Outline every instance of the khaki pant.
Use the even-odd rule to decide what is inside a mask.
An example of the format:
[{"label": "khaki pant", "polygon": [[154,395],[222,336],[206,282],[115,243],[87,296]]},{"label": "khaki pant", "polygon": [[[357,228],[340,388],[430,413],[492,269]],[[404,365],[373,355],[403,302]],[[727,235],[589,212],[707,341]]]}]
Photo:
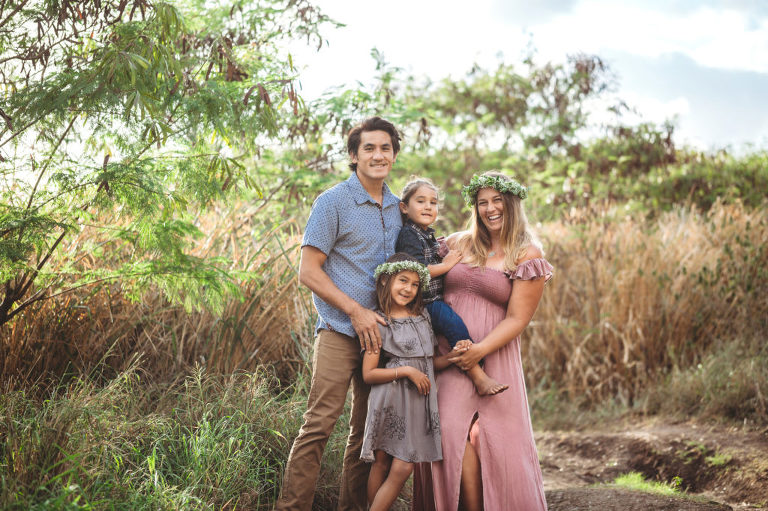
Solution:
[{"label": "khaki pant", "polygon": [[293,444],[287,463],[280,497],[276,505],[276,510],[310,510],[320,467],[321,458],[328,439],[344,407],[350,382],[353,395],[350,422],[350,431],[345,451],[338,510],[364,511],[367,507],[366,487],[370,465],[360,460],[367,406],[369,387],[362,380],[361,364],[362,358],[359,342],[355,339],[336,332],[321,330],[315,339],[312,377],[307,410],[304,416],[304,422]]}]

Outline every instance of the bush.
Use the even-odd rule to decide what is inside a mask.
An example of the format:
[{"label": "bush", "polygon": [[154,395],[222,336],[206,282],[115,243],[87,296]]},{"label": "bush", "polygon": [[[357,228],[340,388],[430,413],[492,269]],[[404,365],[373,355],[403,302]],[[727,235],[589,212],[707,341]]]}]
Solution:
[{"label": "bush", "polygon": [[717,201],[706,215],[691,209],[677,209],[652,220],[630,215],[622,217],[615,212],[580,218],[578,223],[552,222],[541,227],[548,258],[555,267],[555,278],[549,283],[535,318],[524,334],[527,378],[533,382],[548,382],[570,399],[593,404],[615,396],[625,404],[632,404],[636,397],[670,371],[699,363],[714,347],[733,339],[759,337],[766,331],[768,314],[768,245],[768,215],[766,208],[749,210],[737,202],[730,205]]},{"label": "bush", "polygon": [[[283,466],[305,409],[308,382],[301,376],[290,389],[276,394],[270,377],[263,372],[222,377],[195,370],[190,376],[170,384],[156,385],[146,384],[143,370],[135,360],[129,369],[101,388],[84,379],[50,389],[37,388],[0,395],[0,468],[3,474],[0,501],[2,509],[84,509],[109,507],[115,509],[272,509],[281,482]],[[336,496],[346,433],[343,417],[328,446],[321,478],[327,485],[318,489],[316,504],[330,510]]]}]

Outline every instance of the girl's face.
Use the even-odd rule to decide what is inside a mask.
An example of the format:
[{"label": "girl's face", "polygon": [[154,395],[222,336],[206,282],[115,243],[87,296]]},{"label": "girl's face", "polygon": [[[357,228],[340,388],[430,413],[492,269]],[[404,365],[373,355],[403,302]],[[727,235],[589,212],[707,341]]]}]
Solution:
[{"label": "girl's face", "polygon": [[490,233],[500,233],[502,229],[504,221],[504,201],[501,193],[493,188],[483,188],[478,191],[477,198],[477,212],[479,217]]},{"label": "girl's face", "polygon": [[406,270],[396,274],[391,278],[390,290],[393,303],[393,306],[401,310],[406,309],[409,304],[417,297],[420,292],[420,281],[419,276],[416,272]]},{"label": "girl's face", "polygon": [[404,214],[417,225],[424,230],[436,220],[438,212],[438,199],[437,192],[429,186],[421,185],[409,199],[408,203],[400,202],[400,211]]}]

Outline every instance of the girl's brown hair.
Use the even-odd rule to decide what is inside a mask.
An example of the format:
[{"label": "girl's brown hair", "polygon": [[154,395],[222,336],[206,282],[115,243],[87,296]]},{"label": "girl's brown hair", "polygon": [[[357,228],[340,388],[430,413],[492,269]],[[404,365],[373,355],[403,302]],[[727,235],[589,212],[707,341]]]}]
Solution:
[{"label": "girl's brown hair", "polygon": [[[388,274],[384,273],[380,274],[376,280],[376,294],[378,307],[388,319],[391,314],[392,307],[391,284],[398,273],[392,274]],[[407,305],[407,309],[414,315],[420,315],[423,310],[423,298],[420,286],[420,290],[412,301]],[[405,253],[399,252],[394,254],[386,260],[387,263],[405,261],[413,261],[418,262],[415,258]]]}]

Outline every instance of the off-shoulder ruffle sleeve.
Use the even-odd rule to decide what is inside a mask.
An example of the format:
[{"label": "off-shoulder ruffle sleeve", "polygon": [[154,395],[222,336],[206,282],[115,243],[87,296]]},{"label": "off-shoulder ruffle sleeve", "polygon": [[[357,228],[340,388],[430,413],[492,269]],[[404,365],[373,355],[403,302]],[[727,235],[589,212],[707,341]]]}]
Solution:
[{"label": "off-shoulder ruffle sleeve", "polygon": [[551,280],[553,273],[553,267],[545,258],[536,258],[523,261],[514,272],[505,272],[508,277],[512,280],[533,280],[541,277],[545,277],[545,282]]}]

